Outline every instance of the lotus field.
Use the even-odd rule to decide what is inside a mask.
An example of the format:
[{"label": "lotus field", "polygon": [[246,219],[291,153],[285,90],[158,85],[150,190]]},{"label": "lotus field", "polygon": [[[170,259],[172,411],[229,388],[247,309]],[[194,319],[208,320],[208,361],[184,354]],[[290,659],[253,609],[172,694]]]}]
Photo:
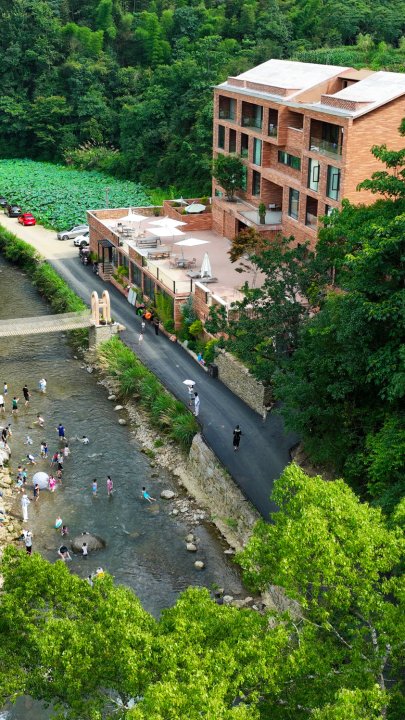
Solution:
[{"label": "lotus field", "polygon": [[83,171],[71,169],[64,166],[22,159],[12,160],[0,160],[0,193],[9,201],[17,203],[21,206],[24,212],[31,211],[41,224],[61,231],[73,225],[86,222],[86,210],[106,208],[106,189],[108,188],[108,207],[124,207],[150,205],[145,189],[141,184],[130,181],[119,180],[96,171]]}]

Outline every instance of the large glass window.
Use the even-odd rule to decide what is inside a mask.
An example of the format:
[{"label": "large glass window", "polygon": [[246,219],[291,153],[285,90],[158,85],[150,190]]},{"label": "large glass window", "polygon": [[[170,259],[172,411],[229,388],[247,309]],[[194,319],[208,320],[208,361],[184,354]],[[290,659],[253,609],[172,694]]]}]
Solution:
[{"label": "large glass window", "polygon": [[332,198],[330,199],[338,200],[340,195],[340,169],[333,166],[328,166],[327,171],[327,197]]},{"label": "large glass window", "polygon": [[242,126],[247,127],[251,127],[261,129],[263,120],[263,106],[252,104],[254,103],[242,102]]},{"label": "large glass window", "polygon": [[260,139],[254,138],[253,151],[253,163],[256,165],[261,165],[262,159],[262,142]]},{"label": "large glass window", "polygon": [[154,299],[155,291],[155,284],[153,279],[148,276],[149,275],[144,274],[144,294],[150,298],[150,299]]},{"label": "large glass window", "polygon": [[247,134],[243,133],[241,135],[241,156],[245,158],[247,158],[249,154],[249,137]]},{"label": "large glass window", "polygon": [[236,130],[230,129],[229,132],[229,141],[228,146],[230,154],[231,153],[236,153]]},{"label": "large glass window", "polygon": [[319,161],[311,158],[310,157],[308,165],[308,188],[318,193],[319,186],[320,170],[320,165]]},{"label": "large glass window", "polygon": [[289,216],[297,220],[298,220],[299,210],[299,198],[300,194],[298,190],[291,188],[289,190],[289,201],[288,212]]},{"label": "large glass window", "polygon": [[141,287],[142,283],[142,272],[138,265],[137,265],[132,260],[130,264],[131,266],[131,273],[132,277],[131,279],[133,284],[137,286],[137,287]]},{"label": "large glass window", "polygon": [[236,117],[236,99],[228,98],[224,96],[220,96],[219,101],[219,118],[228,120],[235,121]]},{"label": "large glass window", "polygon": [[252,176],[252,196],[256,196],[260,195],[260,191],[261,177],[260,173],[256,171],[253,171]]},{"label": "large glass window", "polygon": [[225,127],[221,125],[218,125],[218,148],[224,149],[225,147]]},{"label": "large glass window", "polygon": [[247,166],[245,165],[243,165],[242,174],[242,180],[241,189],[246,192],[247,190]]},{"label": "large glass window", "polygon": [[301,159],[288,153],[284,151],[278,151],[278,162],[300,171],[301,165]]}]

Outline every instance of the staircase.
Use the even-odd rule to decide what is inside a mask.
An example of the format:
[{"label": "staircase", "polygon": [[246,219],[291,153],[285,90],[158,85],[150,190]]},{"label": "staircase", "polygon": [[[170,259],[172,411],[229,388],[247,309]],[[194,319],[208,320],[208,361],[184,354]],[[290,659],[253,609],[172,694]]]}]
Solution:
[{"label": "staircase", "polygon": [[113,267],[112,263],[104,263],[104,269],[102,263],[99,263],[98,268],[98,274],[101,279],[105,281],[109,281],[113,273],[114,268]]}]

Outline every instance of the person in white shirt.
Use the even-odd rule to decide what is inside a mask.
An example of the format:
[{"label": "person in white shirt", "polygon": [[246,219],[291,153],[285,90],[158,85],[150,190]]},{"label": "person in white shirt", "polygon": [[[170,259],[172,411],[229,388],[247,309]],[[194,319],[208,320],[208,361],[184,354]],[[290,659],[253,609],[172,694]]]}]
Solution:
[{"label": "person in white shirt", "polygon": [[4,415],[5,413],[5,406],[4,397],[1,393],[0,395],[0,413],[1,411]]}]

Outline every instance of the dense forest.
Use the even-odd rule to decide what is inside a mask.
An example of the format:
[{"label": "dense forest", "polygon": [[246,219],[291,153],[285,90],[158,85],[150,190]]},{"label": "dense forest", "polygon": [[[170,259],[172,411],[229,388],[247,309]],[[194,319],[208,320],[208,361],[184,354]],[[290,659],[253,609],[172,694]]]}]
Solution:
[{"label": "dense forest", "polygon": [[0,156],[65,161],[79,167],[101,169],[117,176],[142,182],[151,187],[175,187],[183,193],[200,194],[209,191],[212,126],[212,85],[272,57],[294,58],[303,60],[399,70],[403,68],[405,36],[405,0],[382,1],[272,0],[15,0],[0,0],[1,38]]}]

